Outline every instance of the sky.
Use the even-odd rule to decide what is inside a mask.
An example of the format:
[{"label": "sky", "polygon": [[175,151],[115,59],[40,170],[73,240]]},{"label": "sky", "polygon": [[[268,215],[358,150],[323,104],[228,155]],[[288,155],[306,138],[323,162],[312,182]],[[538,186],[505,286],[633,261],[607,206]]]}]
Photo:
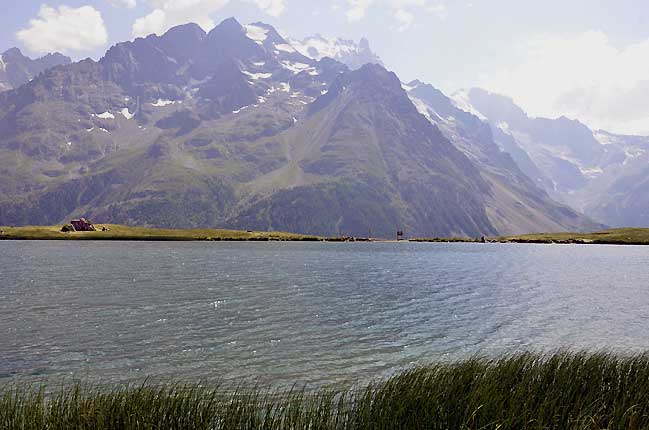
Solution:
[{"label": "sky", "polygon": [[389,69],[394,70],[405,83],[415,78],[430,83],[450,95],[461,89],[477,87],[509,96],[532,116],[557,117],[562,115],[580,120],[593,128],[622,133],[649,135],[649,2],[644,0],[332,0],[66,0],[0,0],[0,52],[15,45],[32,57],[52,51],[63,52],[76,60],[88,57],[98,59],[112,44],[152,33],[162,33],[171,26],[192,21],[208,30],[224,19],[233,16],[243,23],[262,21],[273,25],[285,36],[300,38],[314,34],[358,40],[365,36]]}]

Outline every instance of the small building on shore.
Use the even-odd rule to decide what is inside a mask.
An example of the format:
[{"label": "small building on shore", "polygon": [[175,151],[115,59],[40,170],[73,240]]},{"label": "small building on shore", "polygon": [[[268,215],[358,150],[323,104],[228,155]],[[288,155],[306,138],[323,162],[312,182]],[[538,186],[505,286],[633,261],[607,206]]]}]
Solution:
[{"label": "small building on shore", "polygon": [[84,218],[80,218],[82,219],[74,220],[70,221],[70,224],[74,227],[75,231],[83,232],[96,231],[96,229],[92,223]]}]

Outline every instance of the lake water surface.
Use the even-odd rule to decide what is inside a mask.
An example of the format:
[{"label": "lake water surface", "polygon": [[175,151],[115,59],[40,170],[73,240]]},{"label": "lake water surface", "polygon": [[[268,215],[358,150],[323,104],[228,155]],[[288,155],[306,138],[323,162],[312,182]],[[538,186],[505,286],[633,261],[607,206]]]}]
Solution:
[{"label": "lake water surface", "polygon": [[626,353],[649,350],[649,247],[478,244],[338,243],[0,242],[0,382],[78,379],[110,383],[143,381],[213,381],[280,386],[296,383],[314,386],[346,381],[359,382],[387,375],[401,368],[442,360],[453,360],[477,354],[493,356],[522,350],[551,351],[561,348],[597,350],[606,349]]}]

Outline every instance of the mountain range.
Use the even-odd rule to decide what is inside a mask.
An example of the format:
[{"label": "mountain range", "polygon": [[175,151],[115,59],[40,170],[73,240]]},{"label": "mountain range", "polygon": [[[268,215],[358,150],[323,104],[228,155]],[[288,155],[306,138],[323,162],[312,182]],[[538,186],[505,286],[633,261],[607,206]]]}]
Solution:
[{"label": "mountain range", "polygon": [[612,226],[647,227],[649,223],[649,137],[619,135],[600,130],[592,130],[581,122],[563,117],[554,119],[530,117],[509,98],[478,89],[473,89],[458,96],[467,109],[476,112],[489,124],[500,147],[511,154],[524,172],[555,199],[569,205],[595,219]]},{"label": "mountain range", "polygon": [[419,80],[406,84],[384,67],[365,40],[359,43],[317,36],[299,41],[285,39],[271,26],[261,23],[245,25],[229,18],[207,33],[195,24],[180,25],[164,33],[113,45],[99,61],[87,60],[48,68],[0,95],[0,225],[53,224],[82,216],[105,222],[164,227],[224,227],[255,230],[281,230],[312,234],[392,237],[399,228],[411,236],[478,236],[542,231],[593,230],[603,226],[562,203],[541,163],[513,133],[504,133],[471,93],[466,107]]},{"label": "mountain range", "polygon": [[50,68],[61,65],[66,65],[71,63],[71,59],[59,53],[53,53],[37,59],[32,59],[23,55],[21,51],[17,48],[11,48],[0,55],[0,92],[19,87],[28,82],[41,73]]}]

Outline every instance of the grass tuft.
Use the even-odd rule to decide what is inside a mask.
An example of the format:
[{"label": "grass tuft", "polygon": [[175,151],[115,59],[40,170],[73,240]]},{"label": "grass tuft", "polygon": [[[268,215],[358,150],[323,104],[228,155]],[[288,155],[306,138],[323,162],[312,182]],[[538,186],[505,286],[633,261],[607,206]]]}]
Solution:
[{"label": "grass tuft", "polygon": [[513,429],[649,429],[649,355],[620,357],[605,353],[590,354],[561,352],[548,356],[525,354],[493,360],[476,358],[448,364],[437,364],[402,372],[389,379],[361,388],[339,391],[328,389],[315,392],[293,389],[288,394],[259,389],[229,391],[225,388],[181,385],[153,386],[146,384],[107,391],[82,385],[73,385],[47,397],[43,389],[6,388],[0,396],[0,429],[366,429],[404,428],[498,430]]}]

